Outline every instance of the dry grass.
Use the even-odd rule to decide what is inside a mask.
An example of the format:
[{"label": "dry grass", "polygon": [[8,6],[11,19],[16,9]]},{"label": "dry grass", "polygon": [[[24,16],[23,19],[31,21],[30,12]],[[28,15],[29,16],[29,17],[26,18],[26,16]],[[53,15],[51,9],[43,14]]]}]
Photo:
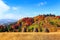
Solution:
[{"label": "dry grass", "polygon": [[31,32],[29,33],[27,32],[28,33],[23,32],[4,32],[0,33],[0,40],[60,40],[60,32],[56,32],[48,33],[43,33],[37,32],[39,33],[35,32]]}]

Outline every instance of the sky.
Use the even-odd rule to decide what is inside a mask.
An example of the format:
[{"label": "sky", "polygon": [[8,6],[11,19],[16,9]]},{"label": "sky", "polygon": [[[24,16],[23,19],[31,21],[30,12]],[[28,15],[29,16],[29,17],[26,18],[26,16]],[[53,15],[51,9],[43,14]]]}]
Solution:
[{"label": "sky", "polygon": [[16,20],[26,17],[33,17],[39,15],[45,14],[49,14],[52,13],[50,14],[60,15],[60,0],[0,0],[0,19],[18,19]]}]

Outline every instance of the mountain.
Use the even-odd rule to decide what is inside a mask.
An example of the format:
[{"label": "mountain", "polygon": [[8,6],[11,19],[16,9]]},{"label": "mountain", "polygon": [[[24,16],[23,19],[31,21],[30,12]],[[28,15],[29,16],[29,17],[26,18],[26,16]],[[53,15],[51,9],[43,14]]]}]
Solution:
[{"label": "mountain", "polygon": [[9,24],[17,21],[18,20],[10,19],[0,19],[0,25],[7,24]]},{"label": "mountain", "polygon": [[[2,32],[6,31],[11,32],[56,32],[60,30],[60,16],[53,15],[49,14],[51,15],[40,15],[33,17],[26,17],[18,20],[18,21],[11,19],[2,19],[0,20],[0,24],[4,24],[2,25],[0,25],[0,31]],[[4,25],[5,24],[7,25]]]}]

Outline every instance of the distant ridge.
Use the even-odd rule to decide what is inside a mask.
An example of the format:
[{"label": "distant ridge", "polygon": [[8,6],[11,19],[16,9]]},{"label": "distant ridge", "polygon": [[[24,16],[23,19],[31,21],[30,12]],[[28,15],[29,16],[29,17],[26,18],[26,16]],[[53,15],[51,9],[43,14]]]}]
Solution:
[{"label": "distant ridge", "polygon": [[0,25],[7,24],[9,24],[17,21],[18,20],[10,19],[0,19]]}]

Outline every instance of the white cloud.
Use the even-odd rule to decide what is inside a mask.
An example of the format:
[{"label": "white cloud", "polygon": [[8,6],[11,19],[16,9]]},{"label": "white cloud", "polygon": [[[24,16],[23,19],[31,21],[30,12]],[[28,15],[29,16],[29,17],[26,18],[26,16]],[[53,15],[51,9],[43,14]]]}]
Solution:
[{"label": "white cloud", "polygon": [[[6,4],[2,0],[0,0],[0,19],[17,19],[18,20],[20,19],[27,16],[26,15],[24,15],[22,13],[21,14],[19,14],[20,12],[21,7],[12,7],[12,6],[9,6]],[[24,13],[24,12],[23,13]]]},{"label": "white cloud", "polygon": [[38,6],[42,6],[47,4],[46,0],[45,2],[42,2],[38,3]]},{"label": "white cloud", "polygon": [[18,10],[18,8],[16,7],[12,7],[12,10]]},{"label": "white cloud", "polygon": [[10,14],[6,14],[2,16],[0,16],[0,19],[15,19],[19,20],[20,18],[24,18],[20,15],[9,13]]},{"label": "white cloud", "polygon": [[[1,0],[0,1],[0,19],[18,19],[22,17],[20,15],[16,15],[15,13],[18,8],[16,7],[11,7],[6,4]],[[8,11],[9,11],[9,12],[8,13]],[[11,12],[12,11],[14,12]]]},{"label": "white cloud", "polygon": [[9,10],[11,8],[9,6],[5,4],[2,0],[0,0],[0,14]]}]

